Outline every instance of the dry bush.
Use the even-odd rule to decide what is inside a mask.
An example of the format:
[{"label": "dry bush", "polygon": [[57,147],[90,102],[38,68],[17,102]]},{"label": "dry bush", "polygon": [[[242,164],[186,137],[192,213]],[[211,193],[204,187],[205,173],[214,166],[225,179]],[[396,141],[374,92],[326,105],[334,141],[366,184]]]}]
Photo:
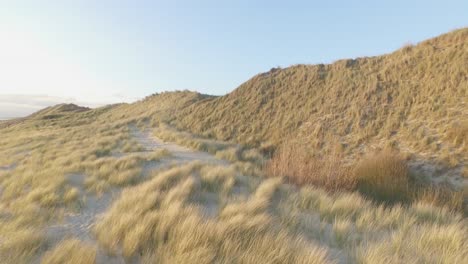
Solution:
[{"label": "dry bush", "polygon": [[406,201],[410,198],[410,173],[405,160],[398,154],[390,151],[383,151],[379,153],[365,157],[359,161],[354,170],[354,174],[357,181],[357,188],[363,194],[379,201],[387,201],[391,202]]},{"label": "dry bush", "polygon": [[312,157],[304,146],[299,144],[286,144],[276,152],[270,161],[266,163],[265,168],[266,174],[270,176],[285,177],[291,182],[300,185],[309,184],[322,187],[328,190],[334,191],[343,190],[353,190],[356,185],[356,181],[349,169],[344,165],[342,159],[337,155],[331,155],[321,158]]}]

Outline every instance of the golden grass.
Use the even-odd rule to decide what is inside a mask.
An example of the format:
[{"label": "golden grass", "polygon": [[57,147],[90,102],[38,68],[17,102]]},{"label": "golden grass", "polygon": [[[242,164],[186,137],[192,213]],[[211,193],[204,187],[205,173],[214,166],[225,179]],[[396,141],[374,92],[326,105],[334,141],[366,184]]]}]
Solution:
[{"label": "golden grass", "polygon": [[263,164],[265,161],[265,157],[256,148],[247,148],[242,145],[204,138],[187,132],[182,132],[163,122],[159,122],[154,129],[154,135],[166,141],[174,142],[192,149],[210,153],[216,156],[217,158],[232,162],[241,162],[259,165]]},{"label": "golden grass", "polygon": [[279,204],[283,227],[323,242],[331,247],[340,247],[350,263],[463,263],[467,258],[468,251],[463,246],[468,238],[465,220],[460,215],[443,208],[439,208],[429,204],[417,203],[410,207],[402,206],[398,204],[391,206],[377,205],[354,193],[338,193],[331,195],[319,189],[304,186],[298,193],[294,188],[284,190],[287,200]]},{"label": "golden grass", "polygon": [[43,238],[42,233],[33,226],[29,227],[20,220],[14,221],[5,221],[0,218],[0,258],[1,262],[6,264],[27,263],[32,260],[39,250],[43,242]]},{"label": "golden grass", "polygon": [[353,230],[352,229],[352,224],[350,220],[348,219],[337,219],[333,224],[333,231],[337,245],[340,247],[346,246],[349,242],[349,238],[352,234]]},{"label": "golden grass", "polygon": [[[418,202],[409,207],[396,204],[391,206],[377,205],[357,193],[337,192],[330,194],[323,190],[308,186],[298,190],[293,186],[283,184],[280,178],[261,179],[249,178],[245,181],[235,170],[235,166],[225,167],[193,163],[180,167],[176,167],[156,173],[151,180],[126,190],[97,225],[95,230],[101,245],[114,253],[122,250],[127,259],[140,254],[143,261],[165,263],[195,261],[202,263],[222,262],[227,263],[235,259],[242,263],[269,263],[272,258],[281,263],[328,263],[334,260],[326,248],[339,248],[339,255],[350,262],[379,263],[379,253],[384,263],[393,256],[392,250],[397,246],[404,254],[402,259],[419,263],[436,260],[464,260],[466,252],[460,246],[467,238],[467,234],[462,227],[450,246],[441,245],[436,242],[441,233],[437,230],[454,230],[463,225],[465,220],[455,212],[426,203]],[[419,245],[394,239],[405,232],[411,232]],[[438,259],[433,251],[442,254]],[[411,254],[414,249],[424,251]],[[431,245],[424,245],[426,240]],[[207,213],[213,210],[217,213]]]},{"label": "golden grass", "polygon": [[95,263],[96,259],[96,248],[92,246],[75,239],[68,239],[60,242],[58,246],[51,250],[46,252],[42,259],[41,263],[48,264],[90,264]]},{"label": "golden grass", "polygon": [[448,139],[452,141],[455,145],[465,145],[465,147],[468,143],[468,121],[466,121],[462,123],[456,123],[452,125],[449,129],[447,133],[447,135]]},{"label": "golden grass", "polygon": [[63,108],[57,107],[34,115],[30,119],[2,129],[0,141],[0,159],[2,168],[0,176],[0,258],[2,263],[28,263],[43,252],[43,245],[47,243],[44,233],[44,228],[52,223],[59,222],[64,212],[69,211],[75,212],[80,207],[86,191],[81,182],[75,182],[71,176],[75,174],[82,174],[89,191],[99,193],[112,186],[123,186],[136,183],[143,178],[142,169],[145,164],[157,161],[170,155],[166,150],[125,154],[126,151],[142,151],[141,147],[132,140],[127,122],[119,123],[102,116],[107,111],[102,109],[73,112],[64,112]]},{"label": "golden grass", "polygon": [[[434,187],[422,188],[412,186],[404,160],[397,155],[386,153],[364,158],[353,168],[356,157],[372,148],[387,146],[418,154],[431,161],[445,159],[453,169],[465,168],[467,140],[462,100],[466,97],[462,66],[467,59],[466,47],[467,29],[462,30],[380,57],[340,61],[330,65],[299,65],[258,75],[231,94],[218,98],[187,92],[165,93],[149,97],[137,103],[116,105],[91,110],[69,105],[56,106],[0,127],[0,260],[6,263],[29,263],[42,254],[46,243],[45,228],[61,219],[64,213],[76,210],[76,204],[90,193],[102,193],[111,188],[123,188],[121,195],[96,224],[94,231],[100,247],[130,259],[138,255],[143,263],[232,263],[333,263],[341,260],[351,263],[464,263],[467,258],[467,240],[466,219],[459,213],[463,192],[455,193]],[[199,150],[208,152],[233,163],[226,167],[195,163],[166,169],[143,176],[145,165],[168,156],[167,152],[149,152],[132,139],[129,124],[141,127],[154,127],[156,136]],[[93,263],[96,256],[96,248],[72,238],[64,241],[43,255],[45,263],[77,262],[79,258]],[[259,146],[267,154],[278,151],[266,166],[264,156],[255,148],[246,147]],[[372,202],[369,198],[395,202],[383,204]],[[292,141],[307,142],[303,146],[291,145]],[[83,174],[83,182],[70,176]],[[302,186],[284,184],[285,180]],[[183,132],[184,128],[200,135]],[[364,195],[353,192],[357,187]]]},{"label": "golden grass", "polygon": [[125,143],[122,149],[123,152],[126,153],[136,152],[140,152],[144,150],[145,149],[134,140],[130,140]]},{"label": "golden grass", "polygon": [[466,247],[467,240],[466,231],[466,225],[459,223],[443,226],[420,226],[406,230],[404,229],[394,233],[389,239],[380,241],[365,248],[359,248],[357,251],[357,258],[359,263],[454,263],[465,263],[468,258],[468,250]]},{"label": "golden grass", "polygon": [[[314,153],[327,154],[335,149],[336,142],[340,143],[344,151],[350,154],[358,154],[362,147],[378,146],[383,148],[392,140],[395,147],[417,154],[425,154],[424,158],[440,162],[440,152],[449,152],[456,164],[467,163],[466,122],[466,87],[465,70],[468,57],[467,47],[468,29],[463,28],[383,56],[342,60],[326,65],[296,65],[259,74],[244,83],[234,91],[222,97],[200,97],[189,104],[176,110],[169,119],[178,128],[222,140],[229,140],[248,145],[259,146],[268,142],[277,147],[290,140],[298,139],[312,149]],[[155,105],[164,99],[156,96],[147,99],[146,105]],[[179,96],[183,99],[196,97],[190,93]]]},{"label": "golden grass", "polygon": [[[140,255],[143,263],[212,262],[228,263],[235,260],[241,263],[270,263],[272,259],[280,263],[332,263],[341,258],[349,262],[373,262],[380,253],[382,259],[391,258],[395,243],[399,243],[399,252],[411,252],[416,249],[422,251],[414,254],[406,253],[402,259],[420,262],[436,260],[431,252],[441,252],[443,259],[450,261],[463,260],[466,253],[454,242],[441,251],[436,244],[416,246],[396,239],[397,235],[404,232],[414,234],[415,241],[432,241],[430,235],[438,239],[438,228],[445,231],[458,228],[465,221],[460,215],[425,198],[418,203],[403,206],[399,204],[389,206],[377,205],[356,193],[344,192],[333,184],[332,193],[310,186],[300,188],[284,183],[280,177],[266,178],[256,177],[266,174],[262,171],[263,157],[257,150],[239,148],[231,143],[220,144],[216,142],[206,149],[215,149],[217,154],[235,162],[227,167],[194,163],[155,172],[142,181],[141,170],[145,163],[167,157],[167,151],[153,152],[140,152],[124,155],[125,142],[131,142],[126,122],[116,127],[110,124],[95,125],[91,123],[73,129],[54,127],[39,129],[31,140],[28,131],[19,134],[15,129],[5,134],[5,138],[0,140],[0,145],[5,146],[0,152],[4,157],[11,156],[6,165],[17,164],[12,170],[2,172],[0,183],[2,194],[0,201],[0,239],[9,243],[0,243],[0,256],[8,263],[27,263],[43,252],[44,238],[42,232],[44,227],[60,218],[62,210],[75,210],[74,204],[82,198],[83,190],[68,176],[72,173],[82,174],[90,192],[104,191],[112,186],[124,189],[120,196],[97,223],[94,230],[100,246],[114,254],[121,252],[127,259]],[[59,244],[44,255],[44,263],[72,260],[78,255],[94,260],[97,248],[72,239]],[[336,163],[324,163],[329,164],[314,174],[320,178],[320,172],[329,178]],[[181,141],[188,136],[195,141],[201,139],[189,134],[177,134],[173,139]],[[466,233],[461,229],[454,241],[466,241]],[[90,126],[99,133],[91,140],[87,139]],[[18,150],[28,152],[23,154],[10,155]],[[23,142],[13,142],[14,137]]]},{"label": "golden grass", "polygon": [[70,203],[76,201],[79,197],[79,190],[77,188],[73,187],[72,187],[66,191],[63,196],[63,199],[65,203]]},{"label": "golden grass", "polygon": [[[194,163],[162,172],[150,181],[125,192],[98,224],[96,230],[99,240],[105,247],[115,252],[121,246],[126,257],[130,257],[136,254],[143,254],[143,260],[161,263],[184,263],[194,261],[198,263],[209,263],[215,262],[226,263],[235,260],[241,263],[270,263],[273,258],[279,263],[326,263],[326,251],[311,245],[282,231],[275,231],[269,227],[272,222],[271,217],[266,214],[267,206],[280,182],[274,179],[259,186],[252,198],[244,202],[227,205],[220,213],[219,218],[205,218],[201,205],[194,204],[194,200],[199,192],[224,192],[223,196],[228,196],[234,183],[231,179],[236,177],[231,169]],[[231,187],[211,189],[209,185],[226,186],[228,181]],[[200,179],[195,175],[200,174]]]}]

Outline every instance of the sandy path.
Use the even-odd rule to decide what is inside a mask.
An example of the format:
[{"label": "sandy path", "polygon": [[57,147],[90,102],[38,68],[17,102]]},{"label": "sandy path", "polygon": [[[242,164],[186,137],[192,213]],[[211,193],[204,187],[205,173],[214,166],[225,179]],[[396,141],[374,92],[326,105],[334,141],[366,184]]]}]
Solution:
[{"label": "sandy path", "polygon": [[125,260],[119,256],[109,256],[104,250],[99,247],[96,239],[92,233],[92,229],[94,224],[110,205],[114,199],[118,197],[121,191],[121,188],[113,188],[99,196],[93,194],[87,193],[84,187],[84,183],[85,175],[81,174],[73,174],[69,176],[69,183],[79,190],[82,203],[78,211],[79,212],[69,213],[65,214],[62,221],[54,225],[49,226],[46,230],[46,234],[48,243],[48,248],[52,248],[62,240],[69,238],[74,238],[82,241],[85,243],[96,246],[98,248],[97,255],[97,263],[120,263],[124,264]]},{"label": "sandy path", "polygon": [[[66,213],[61,221],[46,228],[47,246],[48,249],[54,248],[61,240],[69,238],[75,238],[97,247],[98,251],[96,263],[111,263],[122,264],[126,263],[123,257],[119,256],[110,256],[104,250],[100,248],[97,241],[92,232],[93,225],[98,221],[100,216],[105,212],[116,198],[118,198],[122,190],[121,188],[113,188],[99,196],[93,194],[87,193],[84,187],[85,174],[71,174],[68,179],[69,184],[78,189],[83,202],[77,212],[70,212]],[[194,151],[176,144],[164,142],[160,139],[152,136],[149,131],[141,131],[137,128],[131,125],[130,130],[131,136],[137,140],[145,149],[145,152],[150,152],[159,149],[167,149],[173,156],[164,158],[157,162],[150,162],[143,165],[143,175],[147,176],[153,170],[174,164],[180,164],[198,160],[205,163],[225,165],[229,164],[227,161],[221,160],[210,154],[204,152]],[[40,263],[40,257],[39,257],[32,263]],[[130,262],[139,262],[136,260]]]},{"label": "sandy path", "polygon": [[167,161],[179,163],[183,163],[197,160],[205,163],[209,163],[223,165],[228,165],[230,162],[216,158],[215,156],[205,152],[195,151],[172,142],[165,142],[157,137],[152,135],[150,131],[142,131],[132,125],[130,128],[132,136],[147,150],[150,151],[163,148],[168,150],[174,156],[168,159],[164,159],[164,161]]}]

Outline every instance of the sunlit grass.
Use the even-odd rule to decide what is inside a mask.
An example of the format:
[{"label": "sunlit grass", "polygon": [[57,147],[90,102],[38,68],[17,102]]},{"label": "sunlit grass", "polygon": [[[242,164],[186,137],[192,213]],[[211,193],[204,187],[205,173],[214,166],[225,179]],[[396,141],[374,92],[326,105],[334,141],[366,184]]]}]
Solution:
[{"label": "sunlit grass", "polygon": [[95,263],[96,257],[96,248],[92,246],[75,239],[71,239],[60,242],[58,246],[51,250],[46,252],[42,259],[41,263],[48,264],[67,264],[65,263],[74,264],[86,264]]},{"label": "sunlit grass", "polygon": [[[369,157],[368,147],[402,149],[428,156],[466,174],[466,125],[458,108],[463,89],[456,85],[447,88],[444,84],[461,84],[458,72],[465,56],[447,46],[447,55],[432,53],[428,44],[403,48],[390,56],[387,64],[375,58],[341,61],[331,65],[311,66],[298,65],[284,70],[279,69],[257,76],[234,93],[221,99],[189,92],[162,93],[132,104],[123,104],[90,110],[68,105],[52,107],[14,125],[1,128],[0,147],[0,263],[29,263],[40,260],[44,263],[94,263],[98,253],[122,255],[126,260],[147,263],[389,263],[465,263],[468,258],[466,217],[459,213],[466,195],[466,186],[456,193],[434,185],[413,187],[406,158],[396,152],[382,152]],[[84,242],[72,237],[57,241],[48,239],[48,226],[62,224],[68,214],[80,215],[88,197],[99,199],[109,192],[119,194],[94,224],[89,236],[94,243]],[[229,163],[225,165],[209,165],[198,162],[182,165],[168,165],[175,158],[165,150],[149,151],[134,138],[128,126],[152,130],[156,136],[196,150],[208,152]],[[416,86],[395,84],[414,77],[426,90],[421,94]],[[460,37],[467,38],[465,29],[440,44],[459,43]],[[417,63],[413,71],[402,72],[400,63]],[[437,62],[425,66],[419,63],[422,54]],[[436,65],[445,65],[452,74],[440,74]],[[444,56],[455,58],[452,64],[444,64]],[[448,96],[439,100],[439,90],[447,91]],[[370,70],[380,69],[378,81]],[[155,171],[147,169],[166,162]],[[267,162],[265,158],[274,153],[273,159]]]}]

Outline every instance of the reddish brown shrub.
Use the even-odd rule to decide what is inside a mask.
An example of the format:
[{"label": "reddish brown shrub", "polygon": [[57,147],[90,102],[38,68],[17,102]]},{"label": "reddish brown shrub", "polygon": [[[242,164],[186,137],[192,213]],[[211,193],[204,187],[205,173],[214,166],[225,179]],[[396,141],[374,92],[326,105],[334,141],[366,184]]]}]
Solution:
[{"label": "reddish brown shrub", "polygon": [[270,161],[265,165],[266,175],[285,177],[291,182],[300,185],[304,185],[309,184],[322,187],[328,190],[334,191],[341,190],[354,190],[356,185],[356,181],[350,169],[344,165],[340,155],[330,155],[320,158],[314,157],[308,153],[306,147],[296,144],[286,144],[276,152]]}]

